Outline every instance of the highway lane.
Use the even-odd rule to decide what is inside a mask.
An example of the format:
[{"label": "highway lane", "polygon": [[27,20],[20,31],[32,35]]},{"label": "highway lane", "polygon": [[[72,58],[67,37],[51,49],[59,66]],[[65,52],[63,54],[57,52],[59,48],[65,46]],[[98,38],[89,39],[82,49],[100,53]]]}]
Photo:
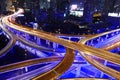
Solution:
[{"label": "highway lane", "polygon": [[113,43],[108,46],[105,46],[100,49],[103,49],[108,51],[116,48],[120,46],[120,41],[118,42],[117,42],[113,44]]},{"label": "highway lane", "polygon": [[91,56],[81,52],[81,54],[83,57],[84,58],[91,64],[97,68],[98,69],[105,73],[106,73],[115,78],[119,80],[120,80],[120,72],[106,66],[103,66],[105,65],[101,63],[95,59]]},{"label": "highway lane", "polygon": [[98,34],[92,36],[88,36],[88,37],[82,40],[81,41],[83,45],[85,43],[89,40],[91,40],[98,37],[109,34],[111,33],[120,31],[120,29],[117,29],[113,30],[106,32]]},{"label": "highway lane", "polygon": [[1,50],[0,51],[0,57],[4,56],[7,52],[9,52],[14,45],[15,45],[16,39],[15,40],[11,34],[9,34],[8,30],[4,28],[2,22],[1,21],[2,17],[0,20],[0,28],[1,26],[2,30],[4,30],[4,31],[9,37],[9,41],[7,45]]},{"label": "highway lane", "polygon": [[[18,26],[13,25],[12,23],[12,25],[10,24],[8,23],[10,22],[6,23],[12,26],[10,27],[14,27],[12,28],[18,29],[21,31],[22,31],[26,32],[30,34],[35,35],[44,39],[50,40],[54,42],[56,42],[65,46],[72,49],[84,52],[86,54],[93,55],[99,57],[103,59],[105,59],[114,63],[119,64],[120,64],[119,60],[120,62],[119,58],[120,60],[120,56],[111,54],[110,52],[105,51],[98,49],[93,48],[85,45],[79,44],[69,41],[61,39],[59,39],[55,37],[52,35],[45,34],[39,31],[30,29],[29,27],[29,29],[25,29],[25,27],[21,26],[20,25],[19,29]],[[20,30],[20,28],[22,28],[22,30]],[[118,78],[120,77],[115,76]],[[99,66],[100,65],[96,64],[97,65]],[[29,33],[32,32],[34,33]],[[116,73],[115,75],[117,75]],[[18,27],[16,28],[15,27],[16,27]],[[104,54],[101,54],[102,53]]]},{"label": "highway lane", "polygon": [[56,66],[59,62],[53,62],[49,64],[41,67],[37,69],[31,71],[23,74],[12,77],[6,80],[30,80],[36,76],[37,76],[46,72],[50,70]]},{"label": "highway lane", "polygon": [[74,60],[75,55],[73,50],[68,48],[66,48],[66,54],[62,61],[61,60],[60,65],[59,63],[56,67],[49,71],[44,74],[40,75],[39,76],[32,79],[33,80],[49,80],[47,79],[51,80],[55,80],[56,79],[61,75],[67,70],[68,70],[68,69],[72,64]]},{"label": "highway lane", "polygon": [[11,23],[8,21],[8,17],[6,17],[3,19],[3,23],[10,26],[10,27],[23,32],[36,36],[37,36],[44,39],[49,40],[53,42],[55,42],[64,46],[72,49],[75,50],[81,51],[87,53],[85,54],[90,54],[101,58],[109,61],[120,65],[120,56],[113,54],[112,54],[109,52],[103,50],[92,48],[94,47],[90,47],[82,44],[78,44],[74,42],[62,39],[60,39],[51,34],[48,34],[43,32],[39,30],[34,30],[31,28],[26,27],[21,25]]},{"label": "highway lane", "polygon": [[[60,74],[61,74],[66,71],[69,68],[74,60],[74,53],[72,53],[73,51],[71,51],[71,49],[67,49],[67,54],[66,55],[68,55],[69,53],[72,53],[73,55],[70,55],[70,56],[65,56],[65,58],[61,61],[61,63],[57,66],[55,68],[53,68],[54,71],[51,72],[50,70],[48,74],[50,73],[50,74],[52,74],[52,73],[54,74],[53,72],[55,71],[56,68],[56,71],[58,71],[59,72],[59,75],[56,75],[56,74],[51,77],[51,75],[49,75],[50,76],[49,78],[50,79],[50,77],[53,78],[53,76],[54,76],[54,78],[56,78],[61,75]],[[63,64],[67,64],[64,69],[64,67],[61,67]],[[39,79],[39,76],[37,77]],[[70,62],[68,63],[68,61]],[[61,70],[63,68],[63,70]],[[48,80],[47,78],[46,80]],[[44,75],[43,76],[44,77]],[[70,50],[70,51],[69,51]],[[67,62],[66,61],[67,61]],[[46,75],[45,75],[46,76]],[[46,78],[46,77],[45,78]]]},{"label": "highway lane", "polygon": [[11,70],[23,67],[33,65],[40,63],[47,62],[59,61],[63,59],[62,57],[50,57],[48,58],[42,58],[32,59],[28,60],[15,63],[3,66],[0,66],[0,74],[11,71]]},{"label": "highway lane", "polygon": [[112,44],[120,41],[120,34],[118,35],[116,35],[110,38],[103,41],[104,42],[99,42],[99,43],[94,45],[95,48],[103,48],[101,47],[105,46],[103,47],[108,46]]},{"label": "highway lane", "polygon": [[102,63],[98,61],[90,55],[88,55],[82,52],[79,53],[84,57],[82,58],[84,58],[91,64],[97,68],[98,69],[104,72],[105,73],[106,73],[115,78],[119,80],[120,80],[120,75],[119,77],[120,73],[120,72],[108,67],[103,65]]},{"label": "highway lane", "polygon": [[[20,36],[17,36],[3,27],[7,32],[10,32],[8,33],[12,35],[13,38],[14,36],[14,40],[22,42],[24,44],[30,46],[28,47],[36,48],[38,50],[45,51],[46,52],[59,53],[59,51],[51,48],[52,49],[45,47],[39,46],[35,43],[31,41],[29,41],[24,38]],[[15,43],[14,42],[14,44],[15,44]]]},{"label": "highway lane", "polygon": [[[120,72],[106,66],[105,66],[94,58],[90,55],[84,54],[86,53],[81,52],[81,54],[88,62],[102,71],[114,77],[119,80],[120,80],[120,75],[119,77],[120,73]],[[89,40],[92,38],[86,38],[83,40],[78,42],[84,44]],[[100,36],[102,35],[97,35]],[[118,36],[117,38],[119,38]],[[109,42],[111,42],[110,40]],[[115,39],[116,39],[116,38],[115,37]],[[103,45],[103,47],[104,47],[104,46]],[[112,54],[112,53],[111,52],[111,54]]]}]

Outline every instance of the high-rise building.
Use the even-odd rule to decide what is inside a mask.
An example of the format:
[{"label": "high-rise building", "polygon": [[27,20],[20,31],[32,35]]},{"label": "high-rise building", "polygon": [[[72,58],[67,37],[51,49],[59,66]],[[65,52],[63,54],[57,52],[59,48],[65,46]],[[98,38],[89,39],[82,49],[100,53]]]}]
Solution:
[{"label": "high-rise building", "polygon": [[94,2],[96,1],[92,0],[86,0],[84,4],[84,8],[83,15],[84,21],[88,23],[92,23],[94,10],[94,5],[95,7]]}]

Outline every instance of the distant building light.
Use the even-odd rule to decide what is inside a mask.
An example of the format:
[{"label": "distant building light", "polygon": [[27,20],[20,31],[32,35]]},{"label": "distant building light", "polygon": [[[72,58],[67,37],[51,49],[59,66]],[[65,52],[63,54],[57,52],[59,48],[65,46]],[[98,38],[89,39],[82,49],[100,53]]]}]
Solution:
[{"label": "distant building light", "polygon": [[108,16],[115,17],[120,17],[120,13],[109,13]]},{"label": "distant building light", "polygon": [[64,13],[64,17],[66,17],[66,13]]},{"label": "distant building light", "polygon": [[47,0],[47,2],[50,2],[50,0]]},{"label": "distant building light", "polygon": [[93,17],[99,17],[103,15],[99,12],[100,13],[95,13],[94,12]]},{"label": "distant building light", "polygon": [[71,4],[71,10],[76,10],[77,8],[77,4],[73,4],[72,6]]},{"label": "distant building light", "polygon": [[24,14],[19,14],[16,16],[20,17],[24,17]]},{"label": "distant building light", "polygon": [[38,24],[36,23],[33,24],[33,29],[36,29],[34,30],[38,29]]},{"label": "distant building light", "polygon": [[71,15],[73,15],[79,17],[83,16],[83,11],[74,11],[76,10],[72,11],[71,9],[70,14]]}]

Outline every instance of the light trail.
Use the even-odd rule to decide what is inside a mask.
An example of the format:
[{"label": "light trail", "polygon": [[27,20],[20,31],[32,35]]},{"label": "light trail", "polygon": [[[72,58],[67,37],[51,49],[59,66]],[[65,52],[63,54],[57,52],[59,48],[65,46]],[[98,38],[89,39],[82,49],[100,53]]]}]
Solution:
[{"label": "light trail", "polygon": [[[30,28],[27,28],[23,26],[17,24],[11,23],[8,21],[8,17],[7,17],[3,19],[3,23],[10,27],[11,28],[27,33],[31,35],[33,35],[47,40],[51,40],[50,41],[58,43],[66,47],[67,47],[67,53],[63,61],[64,62],[60,62],[62,63],[57,66],[59,67],[56,67],[52,70],[47,73],[44,74],[39,76],[40,77],[38,77],[33,80],[45,79],[43,80],[48,80],[48,76],[50,77],[49,79],[54,79],[61,75],[71,64],[72,61],[73,63],[72,59],[69,63],[68,61],[67,64],[68,66],[63,70],[61,70],[60,66],[61,68],[63,65],[67,65],[65,64],[67,60],[71,58],[73,59],[75,58],[73,58],[74,54],[70,54],[70,52],[74,51],[72,50],[76,50],[83,53],[81,54],[86,60],[99,69],[106,73],[107,73],[112,76],[118,79],[120,79],[120,72],[114,70],[103,65],[97,61],[92,58],[91,57],[91,56],[95,56],[105,60],[107,60],[113,63],[120,65],[120,56],[118,55],[113,54],[109,52],[99,49],[94,48],[89,46],[86,46],[84,43],[89,40],[90,40],[90,38],[85,40],[84,41],[80,43],[76,43],[71,41],[69,41],[62,39],[58,38],[53,35],[42,32],[38,30],[34,30]],[[100,35],[104,35],[109,33],[111,32],[107,32],[102,34]],[[96,36],[91,38],[94,39],[96,37],[97,37],[101,36],[99,35]],[[55,69],[59,70],[58,71],[63,71],[59,73],[55,70]],[[52,73],[57,73],[59,74],[54,74]],[[49,74],[53,74],[53,75],[51,75]]]},{"label": "light trail", "polygon": [[4,56],[7,52],[9,52],[14,45],[15,45],[16,39],[14,39],[12,35],[8,32],[8,30],[4,28],[2,22],[1,21],[3,20],[0,20],[0,24],[1,28],[5,31],[6,35],[10,36],[9,37],[9,41],[10,40],[6,46],[1,50],[0,51],[0,57]]}]

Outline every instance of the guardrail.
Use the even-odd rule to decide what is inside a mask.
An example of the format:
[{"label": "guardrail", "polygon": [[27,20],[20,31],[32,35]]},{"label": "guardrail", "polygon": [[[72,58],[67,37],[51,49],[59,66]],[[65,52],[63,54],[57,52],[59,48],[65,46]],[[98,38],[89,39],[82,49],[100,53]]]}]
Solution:
[{"label": "guardrail", "polygon": [[[120,29],[115,29],[117,30],[111,30],[113,31],[106,32],[96,35],[92,37],[87,37],[87,38],[82,40],[81,42],[89,46],[91,46],[96,47],[94,45],[99,43],[103,43],[105,40],[110,39],[110,38],[115,36],[119,34],[120,34]],[[117,43],[119,40],[116,40]]]}]

